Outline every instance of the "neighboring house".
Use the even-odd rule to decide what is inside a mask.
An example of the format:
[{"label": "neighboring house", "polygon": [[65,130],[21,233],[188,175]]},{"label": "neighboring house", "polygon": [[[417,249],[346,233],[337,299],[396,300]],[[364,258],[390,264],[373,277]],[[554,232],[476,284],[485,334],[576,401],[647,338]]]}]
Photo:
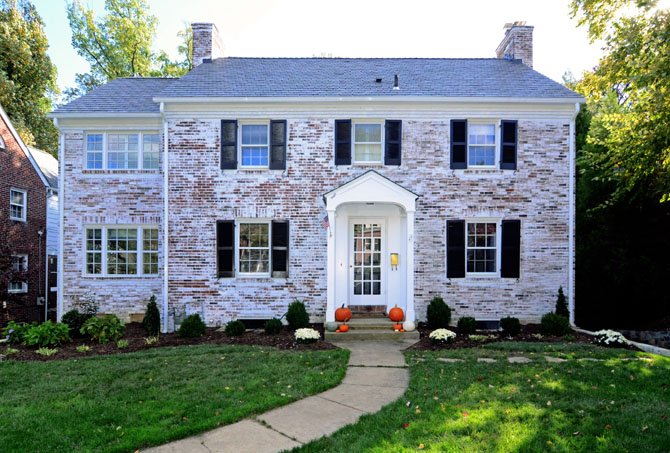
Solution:
[{"label": "neighboring house", "polygon": [[56,260],[59,233],[58,220],[58,162],[54,157],[43,151],[26,146],[11,123],[5,111],[0,106],[0,200],[0,253],[9,258],[11,271],[2,273],[8,278],[1,282],[0,301],[0,324],[9,320],[24,321],[44,320],[47,316],[56,319]]},{"label": "neighboring house", "polygon": [[114,80],[52,113],[61,132],[62,215],[63,229],[59,314],[92,295],[101,303],[101,310],[127,316],[143,312],[150,296],[155,293],[164,317],[164,328],[171,328],[175,314],[199,312],[212,326],[233,319],[259,319],[282,316],[291,300],[303,299],[314,320],[333,320],[335,308],[345,303],[366,312],[397,305],[405,309],[408,319],[425,319],[427,303],[438,294],[460,315],[495,321],[507,315],[534,322],[553,308],[560,285],[574,304],[574,120],[583,98],[532,69],[532,27],[510,23],[494,59],[333,58],[224,58],[215,25],[193,24],[195,69],[180,79],[130,78]]}]

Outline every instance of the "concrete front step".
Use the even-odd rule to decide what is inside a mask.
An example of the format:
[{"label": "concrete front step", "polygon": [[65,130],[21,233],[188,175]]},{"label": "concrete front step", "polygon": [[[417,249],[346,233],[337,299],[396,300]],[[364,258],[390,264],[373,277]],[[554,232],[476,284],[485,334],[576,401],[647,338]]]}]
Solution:
[{"label": "concrete front step", "polygon": [[391,330],[390,325],[388,329],[376,329],[352,328],[346,333],[331,332],[325,331],[325,341],[337,342],[352,341],[388,341],[419,340],[420,336],[418,331],[408,332],[398,332]]},{"label": "concrete front step", "polygon": [[354,316],[347,324],[353,329],[365,329],[370,330],[374,329],[387,330],[392,330],[393,322],[386,317],[370,317],[358,318]]}]

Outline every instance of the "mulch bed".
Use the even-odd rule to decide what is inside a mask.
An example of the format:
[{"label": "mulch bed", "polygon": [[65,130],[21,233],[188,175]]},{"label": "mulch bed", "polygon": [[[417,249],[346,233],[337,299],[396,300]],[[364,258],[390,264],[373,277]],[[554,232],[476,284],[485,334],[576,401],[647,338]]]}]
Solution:
[{"label": "mulch bed", "polygon": [[[419,323],[417,329],[420,334],[420,341],[413,345],[407,349],[414,350],[431,350],[452,349],[471,348],[478,347],[484,344],[503,341],[517,341],[539,343],[566,342],[576,343],[593,344],[593,336],[578,332],[572,331],[568,336],[560,337],[540,335],[540,324],[530,324],[522,325],[522,330],[520,334],[510,339],[501,332],[493,331],[477,331],[475,335],[484,335],[492,337],[481,341],[470,340],[467,335],[458,334],[453,342],[445,345],[434,345],[430,340],[429,335],[432,330],[427,327],[425,323]],[[627,349],[637,350],[638,349],[630,344]],[[456,331],[453,327],[451,330]]]},{"label": "mulch bed", "polygon": [[[158,343],[153,345],[147,345],[144,339],[148,336],[140,323],[130,323],[126,325],[123,339],[128,341],[128,346],[122,349],[117,348],[116,342],[105,344],[98,344],[89,339],[75,339],[70,343],[55,348],[59,351],[51,356],[43,356],[36,353],[36,347],[29,347],[22,345],[10,345],[15,349],[19,349],[18,353],[6,356],[5,360],[34,361],[45,361],[87,357],[92,356],[133,352],[161,347],[189,345],[211,344],[232,345],[252,345],[273,347],[286,350],[325,350],[338,348],[330,343],[322,341],[310,344],[296,344],[293,331],[285,327],[278,335],[268,335],[261,329],[248,330],[240,337],[229,337],[217,327],[207,328],[205,335],[198,338],[182,338],[175,333],[160,334]],[[87,345],[92,348],[86,352],[79,352],[75,349],[81,345]],[[311,326],[319,331],[323,338],[323,324],[315,324]],[[0,354],[4,353],[4,345],[0,345]]]}]

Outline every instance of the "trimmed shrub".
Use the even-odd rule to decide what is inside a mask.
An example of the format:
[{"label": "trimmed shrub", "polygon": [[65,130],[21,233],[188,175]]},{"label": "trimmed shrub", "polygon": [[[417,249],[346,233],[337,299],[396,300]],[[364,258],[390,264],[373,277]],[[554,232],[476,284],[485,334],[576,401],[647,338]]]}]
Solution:
[{"label": "trimmed shrub", "polygon": [[457,330],[462,334],[471,334],[475,333],[477,325],[475,318],[471,317],[461,317],[458,321],[457,326]]},{"label": "trimmed shrub", "polygon": [[2,332],[2,336],[6,339],[9,344],[19,344],[24,342],[24,338],[27,331],[32,327],[37,325],[37,323],[27,324],[29,323],[18,323],[14,321],[9,321],[9,322]]},{"label": "trimmed shrub", "polygon": [[555,314],[563,316],[569,319],[570,314],[566,298],[563,292],[562,287],[559,287],[555,310]]},{"label": "trimmed shrub", "polygon": [[273,318],[265,322],[264,329],[266,334],[272,335],[276,335],[280,333],[283,327],[283,326],[282,322],[278,319],[277,318]]},{"label": "trimmed shrub", "polygon": [[287,321],[289,326],[292,330],[309,327],[309,316],[306,310],[305,306],[303,302],[299,300],[295,300],[295,301],[289,304],[288,309],[286,316]]},{"label": "trimmed shrub", "polygon": [[547,335],[562,336],[570,332],[570,327],[568,318],[564,316],[559,315],[555,313],[547,313],[542,317],[541,322],[541,331],[543,335]]},{"label": "trimmed shrub", "polygon": [[521,325],[519,319],[514,317],[505,317],[500,320],[500,325],[502,329],[503,334],[507,336],[517,336],[521,331]]},{"label": "trimmed shrub", "polygon": [[206,327],[199,314],[192,314],[185,318],[180,327],[178,331],[179,336],[186,338],[195,338],[204,335]]},{"label": "trimmed shrub", "polygon": [[54,323],[51,321],[47,321],[41,324],[32,326],[24,333],[24,343],[29,346],[38,346],[43,347],[59,345],[71,341],[69,334],[69,326],[63,323]]},{"label": "trimmed shrub", "polygon": [[142,323],[144,328],[148,335],[153,336],[158,336],[160,329],[160,314],[156,303],[156,299],[154,295],[152,295],[148,304]]},{"label": "trimmed shrub", "polygon": [[118,317],[112,314],[101,317],[92,317],[85,322],[81,329],[81,333],[89,336],[100,343],[117,342],[123,335],[125,327]]},{"label": "trimmed shrub", "polygon": [[430,329],[448,328],[451,320],[451,310],[440,296],[437,296],[432,299],[427,308],[427,322]]},{"label": "trimmed shrub", "polygon": [[246,326],[244,324],[241,320],[234,320],[227,323],[225,328],[225,332],[227,336],[233,337],[240,336],[244,334],[246,330]]},{"label": "trimmed shrub", "polygon": [[69,326],[69,333],[72,338],[79,338],[83,336],[81,333],[81,329],[86,321],[92,317],[93,317],[93,314],[84,313],[80,313],[76,308],[65,313],[61,318],[61,322]]}]

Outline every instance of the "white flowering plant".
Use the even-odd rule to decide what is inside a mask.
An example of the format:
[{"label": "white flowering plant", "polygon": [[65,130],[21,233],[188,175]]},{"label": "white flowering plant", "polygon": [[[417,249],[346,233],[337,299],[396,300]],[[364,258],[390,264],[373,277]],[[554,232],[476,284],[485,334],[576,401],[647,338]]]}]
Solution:
[{"label": "white flowering plant", "polygon": [[430,341],[434,344],[445,344],[450,343],[456,338],[456,333],[447,329],[441,328],[442,329],[437,329],[433,331],[429,334]]},{"label": "white flowering plant", "polygon": [[317,330],[310,328],[300,328],[295,331],[295,339],[297,343],[307,344],[308,343],[314,343],[320,339],[320,334]]},{"label": "white flowering plant", "polygon": [[594,341],[597,344],[604,346],[624,346],[630,343],[621,333],[611,330],[600,330],[595,333],[596,337]]}]

